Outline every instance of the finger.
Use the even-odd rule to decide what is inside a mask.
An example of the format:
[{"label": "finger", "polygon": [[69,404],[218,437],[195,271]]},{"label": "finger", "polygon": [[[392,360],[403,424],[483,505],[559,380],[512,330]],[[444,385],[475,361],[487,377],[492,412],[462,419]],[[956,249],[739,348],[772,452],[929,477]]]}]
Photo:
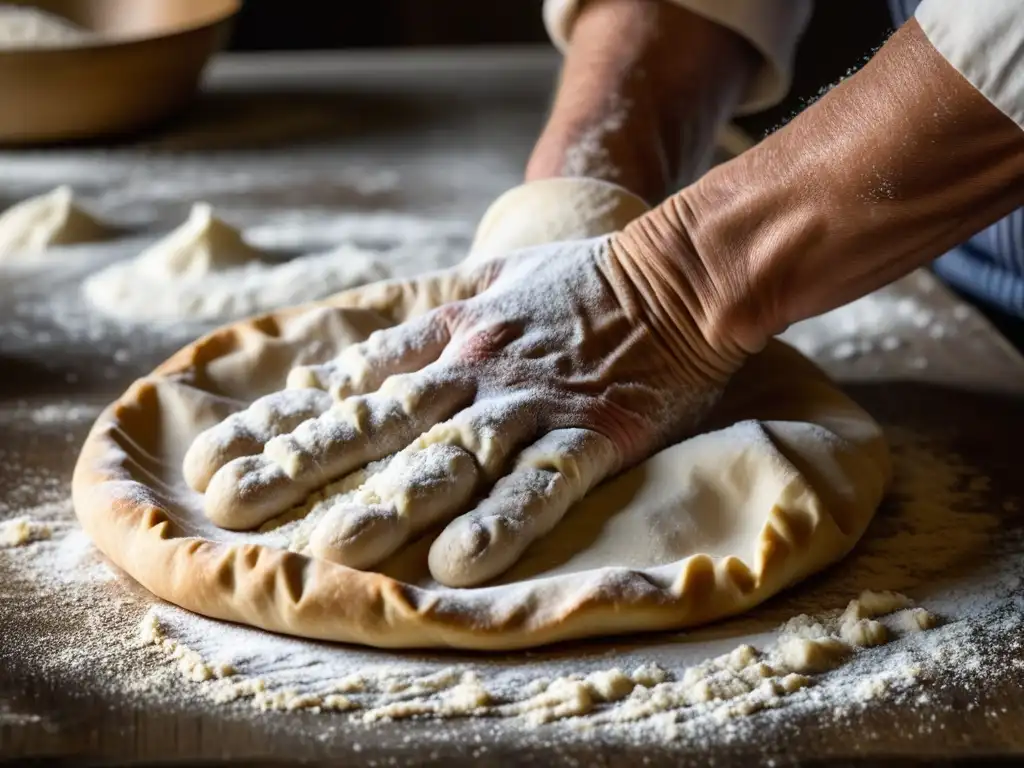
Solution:
[{"label": "finger", "polygon": [[484,478],[493,476],[500,472],[516,449],[536,434],[536,420],[524,397],[477,404],[449,421],[436,426],[396,456],[386,469],[370,478],[354,497],[332,508],[318,525],[310,539],[310,547],[314,555],[356,568],[367,568],[380,562],[422,531],[463,511]]},{"label": "finger", "polygon": [[374,391],[390,376],[419,370],[437,360],[450,340],[447,313],[432,312],[427,315],[394,327],[373,332],[365,341],[348,347],[332,360],[324,364],[294,367],[288,374],[287,385],[288,389],[313,388],[328,391],[337,400]]},{"label": "finger", "polygon": [[449,417],[473,398],[472,380],[451,377],[445,368],[437,367],[416,373],[390,377],[375,394],[345,399],[314,419],[307,420],[290,433],[273,438],[265,446],[262,454],[234,460],[220,469],[211,479],[205,495],[205,511],[210,520],[227,529],[247,529],[260,524],[304,500],[312,491],[370,462],[401,450],[433,425]]},{"label": "finger", "polygon": [[580,429],[562,429],[547,434],[520,455],[513,470],[496,484],[489,496],[475,509],[453,521],[432,544],[428,558],[430,572],[439,583],[452,587],[473,586],[496,577],[514,564],[530,544],[553,529],[573,504],[584,496],[591,488],[616,471],[620,463],[618,452],[610,440],[593,431]]},{"label": "finger", "polygon": [[479,480],[479,473],[471,455],[459,447],[437,444],[413,451],[400,451],[386,469],[374,476],[357,491],[353,499],[330,509],[312,532],[309,543],[312,555],[356,568],[369,568],[401,548],[402,544],[435,522],[444,519],[449,509],[462,507],[470,501]]},{"label": "finger", "polygon": [[211,478],[223,466],[236,458],[260,453],[267,441],[279,435],[290,432],[303,422],[319,415],[331,407],[333,401],[329,394],[321,390],[308,389],[276,392],[256,400],[246,409],[233,414],[196,437],[183,458],[183,475],[189,486],[200,493],[206,491]]}]

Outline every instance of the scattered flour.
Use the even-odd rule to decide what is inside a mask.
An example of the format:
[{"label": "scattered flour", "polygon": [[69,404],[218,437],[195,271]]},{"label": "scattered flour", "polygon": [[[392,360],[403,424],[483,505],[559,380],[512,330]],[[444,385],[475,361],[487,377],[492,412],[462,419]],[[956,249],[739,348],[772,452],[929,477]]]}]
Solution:
[{"label": "scattered flour", "polygon": [[[195,338],[217,321],[317,299],[366,280],[408,276],[453,265],[465,258],[481,209],[499,191],[518,182],[521,172],[518,161],[505,161],[490,143],[426,158],[396,153],[392,145],[353,148],[348,138],[329,148],[319,145],[281,150],[277,144],[238,147],[237,132],[229,152],[206,152],[202,141],[177,152],[160,138],[116,150],[84,149],[57,153],[46,151],[0,152],[4,170],[2,197],[8,203],[32,197],[60,185],[70,185],[86,209],[119,234],[103,242],[53,250],[47,260],[8,260],[3,263],[3,281],[16,286],[10,306],[5,307],[5,340],[29,350],[66,341],[87,343],[101,350],[113,341],[155,364],[171,349]],[[81,284],[112,266],[129,264],[164,234],[179,226],[195,199],[208,200],[220,216],[244,234],[244,241],[269,259],[215,272],[204,284],[202,295],[194,282],[159,283],[139,316],[119,301],[97,308]],[[253,95],[244,128],[274,124],[283,111]],[[418,214],[409,213],[410,184],[421,186],[429,178],[430,200],[417,200]],[[335,120],[339,111],[329,100],[317,108]],[[345,122],[330,137],[345,136]]]},{"label": "scattered flour", "polygon": [[177,662],[179,671],[188,680],[195,682],[203,682],[214,678],[222,679],[235,674],[235,669],[229,664],[209,665],[197,652],[175,639],[165,635],[155,613],[151,610],[145,616],[139,626],[139,643],[141,647],[152,646]]},{"label": "scattered flour", "polygon": [[616,181],[621,175],[621,166],[614,162],[606,145],[608,139],[623,128],[631,106],[630,102],[617,95],[613,95],[611,102],[605,106],[605,117],[601,122],[589,128],[566,150],[562,170],[563,175],[569,177],[590,177]]},{"label": "scattered flour", "polygon": [[[132,313],[143,299],[121,280],[133,259],[153,242],[134,235],[103,243],[76,245],[72,259],[67,252],[52,251],[52,257],[62,259],[60,272],[34,263],[3,264],[4,278],[18,287],[4,333],[9,344],[31,350],[66,342],[87,344],[98,351],[109,347],[110,365],[103,375],[121,381],[126,361],[139,373],[158,364],[175,347],[190,341],[217,322],[317,299],[364,281],[403,276],[452,265],[464,258],[472,231],[472,224],[382,212],[368,217],[319,210],[289,217],[281,213],[267,216],[279,222],[278,229],[262,231],[259,223],[245,228],[245,239],[255,247],[273,255],[298,252],[310,254],[281,261],[257,262],[208,275],[204,280],[163,281],[148,296],[142,316]],[[99,308],[82,283],[101,284],[109,279],[129,293],[127,303],[112,302]],[[232,213],[232,218],[253,221],[253,217]],[[107,268],[122,276],[113,279]]]},{"label": "scattered flour", "polygon": [[[879,643],[847,643],[829,633],[842,631],[851,615],[883,616],[910,602],[904,595],[865,592],[844,610],[821,616],[800,616],[783,625],[778,640],[764,652],[746,643],[724,654],[674,672],[655,664],[641,665],[628,674],[618,667],[569,672],[563,667],[551,676],[487,672],[486,665],[446,666],[431,672],[403,662],[369,666],[344,662],[299,640],[277,639],[272,657],[259,659],[268,639],[253,630],[209,625],[198,633],[195,618],[175,608],[151,608],[138,627],[140,640],[164,653],[188,681],[212,683],[202,689],[213,703],[248,701],[259,710],[353,711],[353,717],[363,723],[414,718],[516,718],[533,727],[565,719],[592,718],[595,724],[615,725],[659,718],[689,719],[699,716],[719,721],[785,706],[784,698],[822,682],[813,675],[834,669],[852,655]],[[223,634],[215,645],[219,661],[210,660],[185,643],[170,636],[171,627],[197,637]],[[287,656],[289,672],[316,669],[302,684],[277,665]],[[872,680],[871,698],[888,689],[878,680]],[[915,624],[901,629],[904,634],[923,630]],[[259,674],[245,673],[250,666]]]},{"label": "scattered flour", "polygon": [[26,414],[28,419],[35,425],[62,425],[82,423],[93,420],[99,415],[101,408],[96,405],[70,401],[64,401],[57,403],[50,403],[34,407],[28,404],[16,411],[16,415]]},{"label": "scattered flour", "polygon": [[[927,358],[919,354],[907,354],[912,340],[926,330],[929,338],[936,341],[958,335],[963,324],[971,318],[971,310],[960,304],[948,311],[941,311],[912,296],[897,286],[890,286],[811,320],[793,326],[781,337],[812,358],[839,361],[851,361],[862,357],[881,356],[888,358],[888,364],[905,357],[908,369],[919,370],[927,367]],[[917,291],[926,296],[933,288],[928,277],[916,274],[904,279],[914,282]]]},{"label": "scattered flour", "polygon": [[[402,654],[310,642],[214,621],[159,602],[105,564],[76,525],[61,482],[33,475],[21,496],[11,496],[0,514],[46,521],[54,536],[28,547],[0,550],[0,582],[9,600],[0,602],[0,627],[30,618],[36,645],[19,651],[38,669],[74,685],[97,685],[131,701],[186,701],[199,708],[233,707],[271,713],[302,711],[344,718],[349,727],[375,729],[392,720],[438,718],[556,730],[562,740],[599,732],[610,738],[657,743],[681,739],[700,746],[762,741],[806,721],[841,721],[878,702],[897,702],[908,711],[930,711],[949,686],[978,690],[991,683],[1008,641],[1023,626],[1015,598],[1022,558],[997,555],[991,544],[997,521],[976,510],[989,495],[985,480],[963,461],[920,437],[893,432],[897,494],[851,558],[822,577],[808,595],[775,601],[711,632],[731,627],[734,640],[702,641],[700,632],[618,651],[595,648],[486,657],[446,654]],[[987,566],[948,590],[937,589],[928,561],[947,571],[958,557],[977,549],[987,552]],[[279,536],[280,546],[299,538],[300,521],[278,521],[260,537]],[[885,641],[850,635],[849,627],[872,621],[885,628]],[[883,587],[927,592],[926,609]],[[824,661],[806,652],[808,642],[823,650]],[[872,585],[861,594],[851,584]]]},{"label": "scattered flour", "polygon": [[390,273],[375,254],[348,246],[343,246],[327,253],[305,256],[281,263],[254,262],[202,276],[164,281],[159,291],[155,282],[149,282],[128,265],[118,264],[90,278],[84,286],[85,293],[96,308],[122,321],[142,323],[155,321],[165,323],[184,319],[193,322],[242,317],[327,296],[343,290],[390,277]]}]

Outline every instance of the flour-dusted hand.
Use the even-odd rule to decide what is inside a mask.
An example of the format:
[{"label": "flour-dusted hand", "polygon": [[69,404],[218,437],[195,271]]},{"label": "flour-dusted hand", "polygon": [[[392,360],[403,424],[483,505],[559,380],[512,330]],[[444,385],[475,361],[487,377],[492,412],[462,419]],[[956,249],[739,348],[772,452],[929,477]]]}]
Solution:
[{"label": "flour-dusted hand", "polygon": [[[738,347],[712,335],[713,298],[684,285],[687,269],[657,253],[627,231],[612,236],[537,246],[478,264],[462,265],[460,280],[479,286],[475,296],[443,305],[409,322],[375,333],[328,364],[295,369],[288,380],[310,409],[322,407],[317,391],[330,393],[332,405],[316,417],[278,429],[268,428],[266,409],[281,398],[276,395],[233,417],[247,445],[232,446],[217,438],[223,463],[209,479],[205,501],[208,517],[223,527],[249,529],[290,508],[327,483],[375,460],[397,454],[388,466],[325,516],[310,541],[314,554],[355,567],[369,568],[429,527],[451,520],[432,546],[429,565],[436,580],[455,587],[484,582],[512,566],[530,543],[553,528],[573,503],[600,481],[692,432],[744,356]],[[251,453],[250,441],[265,437],[262,453]]]}]

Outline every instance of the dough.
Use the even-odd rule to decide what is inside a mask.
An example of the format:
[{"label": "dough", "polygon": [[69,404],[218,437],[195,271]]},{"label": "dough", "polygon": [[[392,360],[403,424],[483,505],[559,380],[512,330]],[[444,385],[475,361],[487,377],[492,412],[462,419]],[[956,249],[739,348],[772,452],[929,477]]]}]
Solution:
[{"label": "dough", "polygon": [[9,5],[0,5],[0,49],[30,48],[75,45],[88,41],[92,34],[62,17],[37,8]]},{"label": "dough", "polygon": [[111,230],[99,222],[77,205],[70,187],[61,186],[48,193],[25,200],[13,206],[0,215],[0,263],[42,253],[52,246],[76,244],[97,241],[110,236]]},{"label": "dough", "polygon": [[[190,345],[128,390],[96,423],[81,452],[73,482],[75,509],[85,529],[105,554],[159,597],[205,615],[296,635],[385,647],[523,648],[579,637],[687,627],[742,612],[847,554],[862,534],[884,492],[891,470],[881,429],[803,356],[775,341],[737,373],[701,435],[665,449],[632,470],[596,488],[498,578],[481,588],[443,588],[430,578],[427,560],[436,528],[390,556],[372,572],[359,571],[308,554],[268,546],[271,534],[234,532],[215,526],[203,512],[203,497],[184,480],[182,464],[195,437],[258,398],[282,389],[294,366],[320,364],[374,332],[465,295],[465,288],[443,274],[405,282],[378,283],[311,305],[228,326]],[[583,210],[594,186],[563,184],[548,207],[510,206],[500,231],[532,237],[531,226],[553,229],[543,217],[558,218],[559,203]],[[566,236],[595,236],[625,221],[588,221],[584,215]],[[353,541],[311,542],[312,551]],[[529,184],[512,195],[531,195]]]},{"label": "dough", "polygon": [[209,204],[196,202],[184,224],[128,262],[115,264],[86,279],[83,288],[86,298],[101,312],[129,321],[152,321],[207,320],[240,316],[317,297],[390,276],[387,270],[366,252],[348,248],[276,263],[267,254],[247,243],[239,230],[217,217]]}]

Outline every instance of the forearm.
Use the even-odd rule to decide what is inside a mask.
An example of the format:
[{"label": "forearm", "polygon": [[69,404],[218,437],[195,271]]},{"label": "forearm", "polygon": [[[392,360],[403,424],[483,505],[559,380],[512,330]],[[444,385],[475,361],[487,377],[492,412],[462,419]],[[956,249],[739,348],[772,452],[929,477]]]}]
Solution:
[{"label": "forearm", "polygon": [[[718,344],[752,351],[790,324],[828,310],[867,293],[932,260],[1024,202],[1024,131],[995,107],[935,50],[914,20],[898,32],[864,69],[837,87],[784,128],[741,157],[714,170],[627,230],[622,247],[665,256],[654,268],[671,273],[684,303],[699,316],[706,334]],[[673,259],[672,253],[697,255]]]},{"label": "forearm", "polygon": [[713,149],[716,130],[731,115],[756,66],[757,56],[751,46],[731,31],[664,0],[590,0],[583,7],[574,26],[551,115],[527,166],[527,181],[564,176],[588,176],[618,183],[649,201],[658,202],[680,182],[692,181],[706,166]]}]

